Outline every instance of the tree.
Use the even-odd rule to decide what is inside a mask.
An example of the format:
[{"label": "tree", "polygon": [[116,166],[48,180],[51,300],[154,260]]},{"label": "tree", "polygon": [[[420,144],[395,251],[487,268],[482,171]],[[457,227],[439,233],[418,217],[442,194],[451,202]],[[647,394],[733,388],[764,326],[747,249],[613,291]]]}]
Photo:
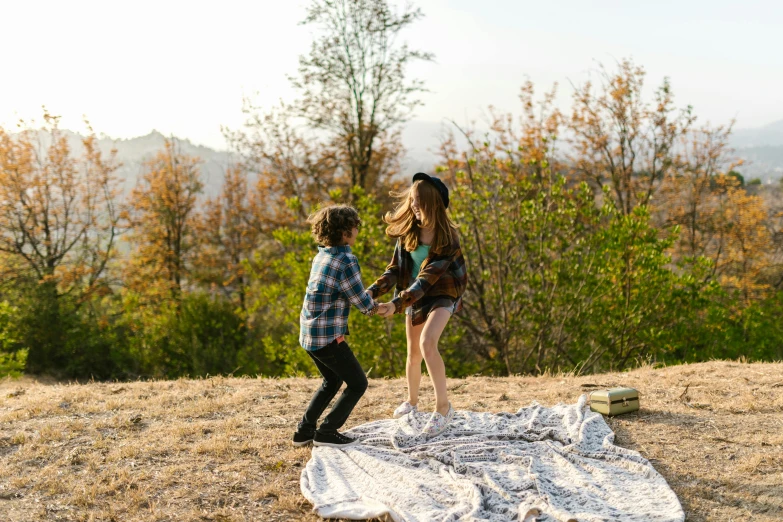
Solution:
[{"label": "tree", "polygon": [[226,131],[227,140],[241,153],[242,160],[238,166],[246,175],[254,174],[256,179],[254,189],[249,196],[248,206],[254,225],[265,239],[270,239],[277,228],[292,226],[304,227],[310,209],[319,202],[328,199],[330,190],[345,185],[340,178],[339,159],[336,152],[305,133],[295,125],[285,107],[262,115],[249,101],[245,100],[244,112],[248,117],[244,130],[234,132]]},{"label": "tree", "polygon": [[246,174],[239,165],[226,169],[222,193],[216,199],[207,199],[203,212],[196,225],[196,230],[200,245],[194,265],[195,278],[200,282],[216,286],[239,307],[244,316],[247,311],[246,297],[248,284],[248,275],[243,261],[250,259],[259,242],[260,231],[251,208]]},{"label": "tree", "polygon": [[73,354],[65,353],[67,324],[93,294],[110,291],[105,277],[108,265],[115,254],[120,210],[116,202],[117,184],[114,173],[117,167],[114,150],[105,159],[97,146],[97,140],[88,123],[90,134],[80,142],[84,151],[78,158],[71,149],[65,136],[58,127],[59,118],[44,112],[44,129],[37,131],[22,124],[21,132],[13,136],[0,127],[0,252],[11,258],[3,264],[3,284],[28,285],[23,342],[29,348],[27,370],[34,373],[65,368],[72,362]]},{"label": "tree", "polygon": [[423,16],[421,10],[408,7],[401,13],[394,12],[387,0],[312,0],[303,24],[317,25],[323,33],[312,45],[309,55],[300,57],[298,78],[292,78],[293,86],[301,92],[301,97],[292,106],[313,128],[326,130],[348,163],[351,187],[358,186],[369,192],[384,181],[384,171],[371,169],[379,140],[399,140],[395,130],[410,117],[420,102],[414,95],[425,90],[421,81],[407,81],[405,74],[407,66],[415,60],[432,60],[433,54],[411,49],[406,45],[396,42],[402,31]]},{"label": "tree", "polygon": [[553,170],[555,140],[562,122],[560,113],[553,108],[554,89],[536,104],[532,82],[522,87],[523,112],[518,131],[512,117],[499,115],[491,110],[493,121],[490,133],[478,144],[472,131],[463,131],[470,150],[459,150],[453,137],[442,144],[444,166],[437,169],[455,185],[452,212],[460,226],[461,240],[469,272],[464,312],[454,317],[463,328],[468,343],[486,363],[488,369],[507,374],[533,369],[539,371],[564,353],[562,339],[555,342],[562,351],[549,358],[550,338],[558,336],[552,315],[553,291],[563,290],[556,280],[562,274],[552,265],[578,232],[571,224],[581,211],[594,211],[592,197],[579,209]]},{"label": "tree", "polygon": [[596,93],[592,82],[588,82],[577,88],[574,94],[574,104],[569,129],[573,136],[573,151],[570,158],[576,176],[589,182],[599,197],[605,184],[610,187],[612,200],[622,214],[629,215],[636,206],[648,204],[665,177],[677,167],[677,152],[675,148],[679,138],[688,131],[694,120],[690,106],[678,111],[674,108],[673,95],[667,78],[657,90],[653,106],[643,100],[643,91],[645,71],[627,59],[619,63],[617,72],[611,73],[602,67],[599,74],[601,82]]},{"label": "tree", "polygon": [[226,133],[231,143],[242,154],[246,169],[257,176],[257,196],[261,201],[255,208],[266,239],[278,227],[300,224],[315,204],[331,199],[330,190],[339,189],[345,198],[353,198],[353,187],[358,186],[388,205],[388,191],[396,187],[394,177],[399,171],[403,150],[400,139],[400,127],[421,103],[415,96],[425,90],[421,81],[405,79],[407,65],[416,60],[432,60],[431,54],[411,49],[397,41],[402,31],[423,16],[419,9],[408,8],[399,14],[391,8],[386,0],[313,0],[302,23],[315,26],[321,31],[307,56],[300,56],[298,76],[289,78],[301,95],[294,102],[265,113],[246,98],[243,109],[248,118],[242,130]]},{"label": "tree", "polygon": [[[677,164],[662,181],[659,193],[649,204],[656,216],[657,225],[662,228],[680,227],[681,233],[673,251],[676,260],[706,256],[713,260],[713,267],[717,268],[717,256],[722,251],[721,240],[722,236],[718,223],[718,193],[716,189],[716,179],[735,165],[730,159],[731,150],[728,145],[731,129],[729,125],[725,127],[693,129],[681,137]],[[742,180],[738,173],[730,178]]]},{"label": "tree", "polygon": [[742,307],[768,297],[774,270],[773,213],[768,208],[761,196],[749,194],[743,185],[741,175],[731,169],[731,164],[725,157],[729,130],[719,128],[711,130],[702,130],[685,149],[684,160],[676,173],[664,180],[655,208],[663,227],[677,226],[681,231],[680,237],[672,250],[676,261],[693,262],[699,257],[709,258],[711,268],[704,276],[719,281],[726,290],[739,293]]},{"label": "tree", "polygon": [[[599,297],[589,304],[589,313],[579,320],[586,322],[588,327],[583,329],[581,324],[570,324],[583,336],[575,338],[575,352],[584,346],[590,348],[581,356],[580,371],[623,370],[636,361],[656,360],[674,347],[667,333],[684,319],[706,286],[702,281],[694,281],[688,272],[677,274],[672,269],[669,251],[678,232],[676,228],[663,232],[653,227],[646,206],[636,207],[630,215],[624,215],[608,202],[603,208],[608,220],[590,239],[593,251],[597,252],[600,266],[593,293]],[[574,277],[583,278],[577,273],[578,265],[573,271]]]},{"label": "tree", "polygon": [[645,207],[637,207],[630,216],[621,215],[607,196],[601,209],[595,206],[592,190],[584,183],[569,189],[564,177],[544,175],[545,183],[537,183],[534,176],[511,178],[498,167],[502,162],[486,161],[488,147],[473,149],[474,157],[465,161],[455,173],[454,217],[459,224],[469,275],[464,310],[454,318],[464,328],[464,342],[482,358],[490,371],[506,374],[560,370],[586,372],[624,368],[641,358],[661,356],[670,347],[665,331],[677,323],[693,293],[700,293],[700,286],[684,276],[676,275],[668,266],[672,259],[665,253],[672,243],[672,238],[658,239],[660,231],[651,226]]},{"label": "tree", "polygon": [[495,116],[491,130],[480,143],[467,132],[468,150],[459,150],[452,138],[443,145],[445,177],[454,181],[453,213],[458,223],[469,273],[464,312],[454,317],[464,332],[463,342],[485,361],[485,369],[504,374],[558,370],[585,372],[624,368],[638,360],[659,357],[680,347],[669,332],[703,307],[704,279],[694,279],[686,268],[675,273],[669,253],[677,231],[654,228],[645,205],[638,204],[628,216],[617,207],[609,185],[604,185],[598,198],[586,183],[564,177],[572,165],[558,158],[556,145],[563,119],[553,107],[553,91],[536,104],[531,83],[522,87],[523,114],[518,128],[511,117]]},{"label": "tree", "polygon": [[783,183],[770,187],[767,193],[768,197],[769,216],[768,225],[769,232],[772,242],[771,255],[772,255],[777,269],[768,274],[768,281],[771,286],[779,292],[783,290]]},{"label": "tree", "polygon": [[27,349],[22,348],[21,337],[19,330],[19,311],[17,307],[11,306],[8,301],[0,301],[0,378],[7,376],[19,376],[26,366]]},{"label": "tree", "polygon": [[718,228],[721,238],[719,251],[715,253],[716,269],[723,287],[737,292],[744,306],[748,306],[769,296],[771,289],[764,276],[765,272],[771,268],[771,252],[773,244],[770,232],[766,225],[769,214],[765,203],[760,196],[748,194],[733,176],[724,175],[716,177],[716,191],[718,195]]},{"label": "tree", "polygon": [[191,271],[191,261],[196,252],[197,240],[195,233],[197,225],[196,204],[203,185],[200,180],[199,160],[177,152],[173,141],[167,140],[164,149],[146,164],[146,171],[138,184],[130,194],[129,210],[124,216],[130,231],[128,240],[132,247],[132,252],[126,272],[126,283],[130,289],[155,301],[168,300],[178,303],[185,283]]}]

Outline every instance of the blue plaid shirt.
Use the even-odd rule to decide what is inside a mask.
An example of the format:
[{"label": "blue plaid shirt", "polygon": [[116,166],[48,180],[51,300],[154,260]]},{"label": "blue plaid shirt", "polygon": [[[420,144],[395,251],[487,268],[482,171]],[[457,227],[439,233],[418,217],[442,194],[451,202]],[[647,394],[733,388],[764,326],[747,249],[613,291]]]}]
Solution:
[{"label": "blue plaid shirt", "polygon": [[351,304],[355,305],[364,315],[374,315],[379,307],[363,286],[358,260],[351,252],[350,246],[343,245],[332,247],[318,246],[319,253],[314,257],[303,305],[300,315],[300,343],[303,348],[311,351],[323,348],[338,337],[346,334],[348,329],[348,316]]}]

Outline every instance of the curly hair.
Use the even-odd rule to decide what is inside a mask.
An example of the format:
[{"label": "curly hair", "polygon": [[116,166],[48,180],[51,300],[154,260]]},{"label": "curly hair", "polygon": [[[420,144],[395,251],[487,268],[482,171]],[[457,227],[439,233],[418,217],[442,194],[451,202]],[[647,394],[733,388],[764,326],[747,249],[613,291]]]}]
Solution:
[{"label": "curly hair", "polygon": [[361,220],[357,210],[349,205],[336,205],[324,207],[308,216],[307,223],[311,225],[311,232],[313,237],[318,244],[326,246],[337,246],[343,244],[343,233],[351,234],[354,227],[361,227]]}]

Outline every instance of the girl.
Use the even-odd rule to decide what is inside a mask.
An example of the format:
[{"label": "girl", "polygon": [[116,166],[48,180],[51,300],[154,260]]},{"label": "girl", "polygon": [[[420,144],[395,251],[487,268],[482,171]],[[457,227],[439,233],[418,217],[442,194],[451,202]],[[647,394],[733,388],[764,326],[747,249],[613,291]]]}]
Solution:
[{"label": "girl", "polygon": [[439,339],[452,314],[462,309],[462,297],[467,281],[466,267],[461,251],[456,227],[447,215],[449,191],[441,179],[422,173],[413,175],[413,184],[407,191],[391,194],[400,200],[394,212],[387,213],[383,220],[388,224],[386,235],[398,239],[391,262],[384,273],[367,291],[376,299],[395,287],[395,297],[380,315],[385,317],[405,311],[406,317],[407,351],[406,374],[409,397],[394,412],[395,419],[417,410],[422,358],[426,365],[435,390],[436,407],[422,432],[430,438],[442,432],[453,418],[454,411],[447,397],[445,366],[438,350]]}]

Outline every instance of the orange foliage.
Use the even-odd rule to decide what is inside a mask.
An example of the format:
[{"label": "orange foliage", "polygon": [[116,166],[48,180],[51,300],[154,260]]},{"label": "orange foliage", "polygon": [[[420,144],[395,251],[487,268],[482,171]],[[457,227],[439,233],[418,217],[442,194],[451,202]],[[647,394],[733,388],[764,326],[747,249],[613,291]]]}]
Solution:
[{"label": "orange foliage", "polygon": [[677,159],[677,168],[663,181],[659,195],[652,203],[661,226],[680,226],[680,238],[673,251],[675,259],[694,256],[705,256],[713,261],[713,274],[725,288],[738,292],[745,305],[767,296],[771,287],[765,280],[765,273],[773,266],[772,251],[772,237],[767,225],[771,215],[762,197],[748,193],[736,176],[724,174],[742,163],[729,160],[731,150],[728,144],[731,127],[701,128],[683,137]]},{"label": "orange foliage", "polygon": [[[246,101],[245,112],[249,117],[244,130],[229,133],[228,138],[244,159],[239,167],[256,181],[247,203],[252,221],[264,238],[271,238],[272,232],[281,227],[306,228],[305,220],[315,206],[329,201],[346,202],[351,198],[353,160],[348,145],[339,135],[326,142],[298,128],[287,107],[262,115]],[[400,180],[395,178],[399,173],[403,150],[397,133],[386,133],[374,138],[374,149],[363,175],[369,192],[375,195],[386,206],[391,203],[388,192],[399,187]]]},{"label": "orange foliage", "polygon": [[770,233],[765,225],[768,215],[766,204],[759,196],[748,194],[733,177],[719,176],[716,180],[718,196],[718,202],[720,241],[716,255],[716,269],[723,287],[737,290],[745,305],[766,297],[770,289],[770,285],[763,281],[762,274],[771,267],[769,254],[772,244]]},{"label": "orange foliage", "polygon": [[116,204],[117,188],[115,150],[105,159],[98,148],[96,138],[90,129],[90,135],[82,139],[83,152],[80,157],[75,157],[66,137],[58,128],[59,117],[44,113],[45,127],[39,131],[23,126],[19,134],[13,135],[0,128],[0,250],[10,258],[5,267],[15,267],[4,274],[3,281],[32,276],[40,282],[52,283],[61,294],[74,292],[83,297],[106,285],[101,284],[108,264],[114,255],[119,214]]},{"label": "orange foliage", "polygon": [[238,131],[228,136],[233,145],[243,156],[242,168],[256,177],[255,187],[248,203],[250,212],[261,233],[270,238],[275,229],[286,226],[302,226],[311,208],[329,197],[329,191],[346,185],[339,168],[338,154],[334,149],[324,147],[311,137],[306,136],[290,122],[285,112],[274,112],[260,116],[253,107],[246,107],[245,111],[249,116],[245,131]]},{"label": "orange foliage", "polygon": [[681,139],[677,161],[677,167],[663,180],[660,192],[652,202],[652,206],[657,215],[659,226],[679,226],[681,230],[679,240],[674,253],[676,258],[687,256],[707,256],[716,261],[715,254],[721,250],[720,246],[721,234],[717,223],[719,207],[717,203],[718,193],[715,189],[715,178],[735,166],[727,158],[730,152],[728,143],[731,128],[719,127],[714,129],[706,128],[692,131]]},{"label": "orange foliage", "polygon": [[196,236],[197,218],[196,212],[197,198],[202,189],[198,159],[178,153],[173,142],[167,140],[164,149],[145,165],[146,170],[139,184],[131,193],[129,202],[130,210],[125,215],[130,231],[128,240],[132,248],[130,260],[126,268],[126,283],[129,288],[154,300],[172,299],[177,303],[191,270],[191,263],[197,244]]},{"label": "orange foliage", "polygon": [[194,275],[200,282],[215,286],[229,295],[235,294],[241,309],[246,310],[246,289],[248,282],[248,276],[243,262],[249,259],[259,240],[261,234],[259,225],[250,205],[248,190],[247,175],[241,167],[233,167],[226,170],[222,193],[216,198],[207,200],[203,214],[198,221],[196,227],[200,247],[196,254]]},{"label": "orange foliage", "polygon": [[609,186],[616,207],[625,215],[630,214],[636,206],[648,204],[664,178],[676,169],[676,154],[674,148],[677,140],[687,132],[694,120],[689,107],[677,112],[673,105],[673,96],[667,79],[657,90],[653,107],[643,100],[643,91],[645,71],[626,59],[619,63],[619,71],[612,74],[602,68],[600,74],[601,84],[596,94],[593,82],[587,82],[575,90],[573,111],[569,126],[573,139],[574,150],[570,158],[575,176],[591,183],[597,194],[605,184]]},{"label": "orange foliage", "polygon": [[564,123],[562,113],[554,107],[556,85],[536,103],[533,83],[529,81],[522,86],[520,94],[523,110],[517,126],[514,117],[510,114],[501,114],[490,107],[492,137],[480,143],[474,130],[456,128],[470,144],[470,151],[460,151],[453,134],[441,144],[441,154],[444,166],[440,169],[447,180],[456,182],[456,171],[464,170],[467,172],[469,181],[472,168],[477,158],[513,179],[528,177],[538,182],[548,181],[552,174],[561,172],[564,166],[558,159],[556,153],[556,144]]}]

